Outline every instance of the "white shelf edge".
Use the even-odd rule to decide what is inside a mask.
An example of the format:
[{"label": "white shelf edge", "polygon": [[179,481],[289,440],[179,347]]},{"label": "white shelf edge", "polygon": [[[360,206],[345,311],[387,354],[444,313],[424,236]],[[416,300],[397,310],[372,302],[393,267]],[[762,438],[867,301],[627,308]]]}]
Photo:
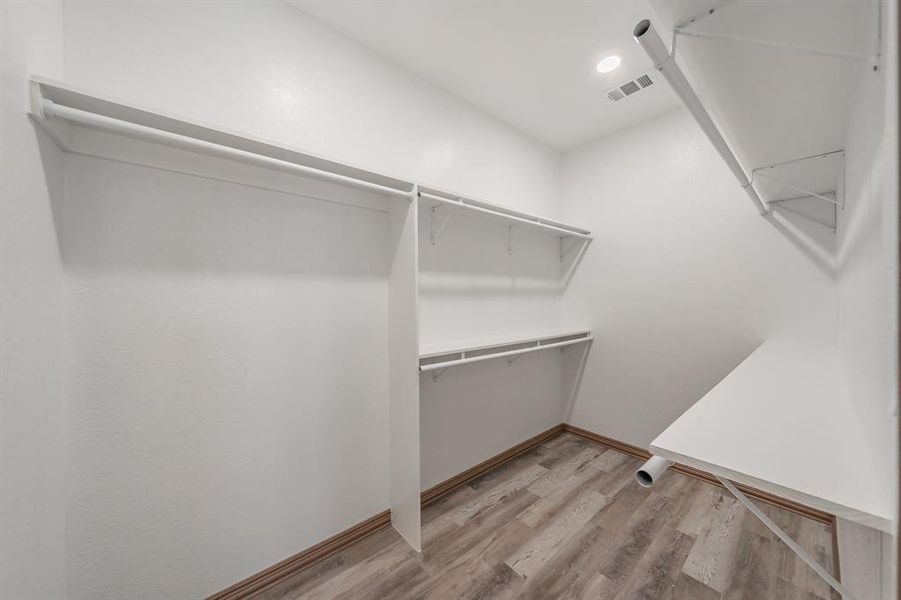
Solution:
[{"label": "white shelf edge", "polygon": [[879,515],[837,503],[782,486],[777,486],[767,481],[705,461],[701,460],[662,448],[653,444],[648,447],[651,453],[683,465],[695,468],[737,483],[749,486],[830,514],[876,529],[890,533],[894,531],[894,521],[890,515]]},{"label": "white shelf edge", "polygon": [[420,342],[420,358],[427,358],[450,353],[485,349],[492,347],[553,338],[570,335],[585,334],[590,334],[591,330],[587,327],[561,327],[517,332],[513,333],[471,338],[424,343]]},{"label": "white shelf edge", "polygon": [[[455,366],[499,358],[508,357],[555,348],[561,348],[573,345],[588,343],[594,340],[590,330],[581,329],[555,332],[546,334],[511,337],[491,342],[478,342],[445,347],[440,350],[420,354],[420,363],[419,368],[421,372],[435,371]],[[446,356],[455,357],[448,360],[422,363],[427,360]],[[469,353],[478,353],[472,357]]]},{"label": "white shelf edge", "polygon": [[571,237],[588,241],[593,240],[591,231],[554,220],[512,209],[496,204],[439,191],[432,188],[420,188],[420,199],[424,201],[436,202],[450,206],[494,216],[510,222],[527,226],[563,237]]}]

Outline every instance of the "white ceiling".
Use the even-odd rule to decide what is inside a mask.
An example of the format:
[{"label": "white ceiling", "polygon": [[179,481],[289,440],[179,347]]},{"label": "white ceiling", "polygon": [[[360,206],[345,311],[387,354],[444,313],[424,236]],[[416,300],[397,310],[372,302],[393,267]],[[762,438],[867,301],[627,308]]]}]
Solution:
[{"label": "white ceiling", "polygon": [[[523,0],[514,2],[493,0],[287,0],[290,4],[349,38],[443,88],[472,105],[556,149],[566,150],[611,132],[648,119],[678,105],[678,100],[663,80],[619,102],[609,102],[604,91],[649,71],[650,61],[631,36],[634,25],[643,18],[657,19],[646,0]],[[594,67],[600,58],[614,53],[624,58],[621,67],[609,75],[599,74]]]}]

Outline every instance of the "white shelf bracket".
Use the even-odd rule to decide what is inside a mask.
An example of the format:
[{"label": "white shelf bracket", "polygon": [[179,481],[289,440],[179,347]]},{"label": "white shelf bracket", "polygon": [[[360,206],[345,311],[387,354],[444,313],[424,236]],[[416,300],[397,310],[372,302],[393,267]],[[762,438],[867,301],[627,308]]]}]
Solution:
[{"label": "white shelf bracket", "polygon": [[850,592],[825,569],[810,556],[784,531],[739,490],[732,482],[724,478],[716,476],[720,483],[742,504],[750,511],[771,531],[781,540],[800,558],[825,581],[834,589],[842,595],[843,600],[855,600]]},{"label": "white shelf bracket", "polygon": [[[759,176],[774,181],[801,193],[806,197],[811,197],[819,199],[835,205],[839,204],[837,200],[828,197],[806,189],[765,173],[758,173]],[[790,199],[772,200],[766,200],[767,204],[782,202],[799,198],[788,198]]]},{"label": "white shelf bracket", "polygon": [[560,236],[560,253],[559,257],[562,264],[564,261],[566,256],[580,245],[580,240],[575,239],[573,244],[567,249],[565,243],[568,236]]},{"label": "white shelf bracket", "polygon": [[523,355],[521,354],[517,354],[507,359],[507,363],[509,367],[510,366]]},{"label": "white shelf bracket", "polygon": [[439,219],[440,205],[435,205],[431,207],[430,226],[431,245],[436,245],[452,216],[456,208],[457,207],[452,207],[448,210],[445,218],[436,227],[436,223]]},{"label": "white shelf bracket", "polygon": [[[845,208],[845,150],[836,150],[831,152],[803,157],[754,169],[751,174],[752,184],[755,178],[763,178],[778,183],[803,195],[799,196],[764,201],[768,208],[772,205],[808,198],[813,198],[824,201],[832,205],[836,210]],[[827,158],[837,156],[841,159],[839,170],[839,177],[833,199],[822,193],[815,192],[775,176],[767,172],[778,167],[810,160]],[[835,229],[835,224],[824,223],[800,212],[792,211],[804,217]]]},{"label": "white shelf bracket", "polygon": [[761,39],[723,34],[691,31],[680,27],[673,29],[677,35],[708,39],[714,39],[744,43],[773,47],[842,59],[864,60],[878,66],[879,56],[875,54],[831,50],[824,48],[813,47]]},{"label": "white shelf bracket", "polygon": [[513,225],[508,225],[507,232],[507,251],[508,255],[513,255],[512,237]]},{"label": "white shelf bracket", "polygon": [[446,367],[441,369],[433,371],[432,373],[432,377],[433,383],[437,383],[438,379],[442,375],[447,371],[448,367]]}]

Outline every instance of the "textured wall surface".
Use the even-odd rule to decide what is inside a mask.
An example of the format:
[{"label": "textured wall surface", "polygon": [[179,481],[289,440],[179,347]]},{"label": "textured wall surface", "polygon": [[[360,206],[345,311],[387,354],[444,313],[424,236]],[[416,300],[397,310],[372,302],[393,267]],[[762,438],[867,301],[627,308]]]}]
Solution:
[{"label": "textured wall surface", "polygon": [[689,114],[681,109],[566,154],[562,169],[565,218],[594,230],[596,241],[572,281],[565,306],[567,318],[588,321],[597,334],[573,414],[573,424],[643,447],[768,337],[819,343],[834,343],[836,314],[833,257],[834,235],[830,230],[797,217],[793,222],[778,214],[771,221],[761,218]]},{"label": "textured wall surface", "polygon": [[57,213],[62,194],[62,155],[43,133],[36,130],[27,119],[25,74],[38,71],[59,77],[62,64],[62,5],[49,2],[0,2],[0,220],[0,380],[0,541],[0,598],[12,600],[39,598],[57,599],[65,596],[65,534],[64,509],[66,408],[63,391],[63,278],[56,226]]},{"label": "textured wall surface", "polygon": [[[880,69],[875,72],[867,65],[861,65],[846,143],[846,208],[838,213],[838,347],[861,424],[867,433],[876,467],[882,472],[887,494],[897,494],[898,344],[898,191],[897,2],[884,2],[883,37],[886,44]],[[885,599],[896,597],[895,546],[892,536],[884,535],[881,545],[870,541],[875,532],[839,537],[843,572],[853,584],[851,588],[858,596]]]},{"label": "textured wall surface", "polygon": [[385,213],[99,159],[68,156],[64,231],[69,323],[68,401],[71,426],[68,511],[69,585],[72,598],[197,597],[207,595],[378,512],[387,507],[387,222]]},{"label": "textured wall surface", "polygon": [[71,2],[66,5],[66,78],[72,83],[139,103],[280,142],[325,157],[550,216],[557,212],[558,154],[336,34],[278,0],[224,2]]}]

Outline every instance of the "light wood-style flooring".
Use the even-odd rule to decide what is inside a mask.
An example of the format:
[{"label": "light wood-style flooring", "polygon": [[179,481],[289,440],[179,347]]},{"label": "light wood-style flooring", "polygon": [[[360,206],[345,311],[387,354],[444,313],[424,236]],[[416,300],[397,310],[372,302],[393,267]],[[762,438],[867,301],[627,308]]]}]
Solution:
[{"label": "light wood-style flooring", "polygon": [[[839,597],[725,490],[672,471],[650,489],[641,488],[633,479],[639,460],[569,434],[563,434],[489,473],[423,510],[423,553],[417,554],[391,529],[386,529],[305,570],[287,584],[262,596],[268,599],[523,599],[766,600],[829,600]],[[762,503],[760,507],[829,570],[833,569],[832,534],[828,526]]]}]

